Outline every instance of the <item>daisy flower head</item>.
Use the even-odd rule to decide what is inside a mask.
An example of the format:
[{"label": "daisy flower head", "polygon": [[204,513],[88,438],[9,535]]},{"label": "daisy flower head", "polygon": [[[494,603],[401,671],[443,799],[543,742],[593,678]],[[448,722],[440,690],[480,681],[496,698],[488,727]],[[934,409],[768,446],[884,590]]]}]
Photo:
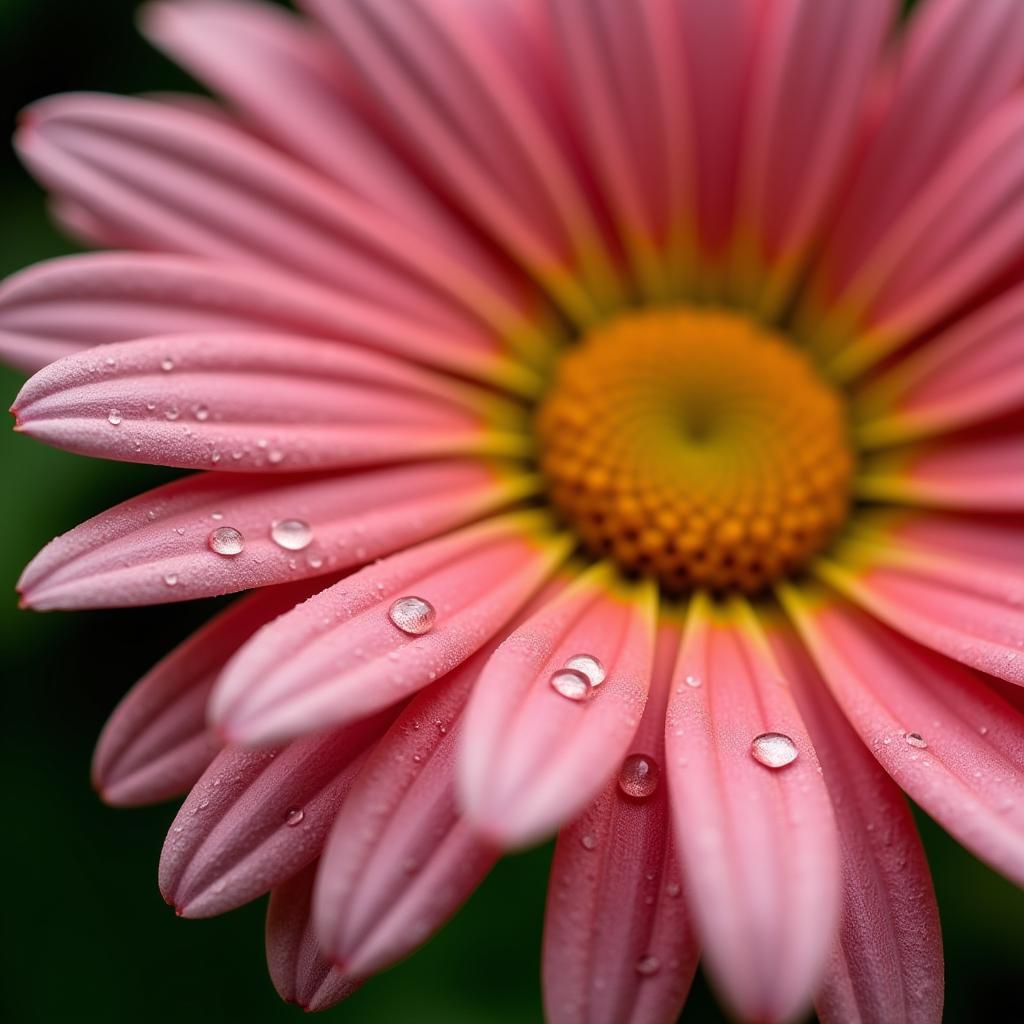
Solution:
[{"label": "daisy flower head", "polygon": [[104,512],[53,541],[27,566],[19,586],[25,606],[41,610],[138,606],[250,591],[154,666],[117,707],[97,745],[93,779],[108,802],[131,806],[188,792],[162,850],[159,887],[182,916],[210,917],[270,893],[266,954],[282,997],[321,1010],[414,949],[454,913],[502,853],[557,835],[542,944],[545,1014],[551,1024],[668,1024],[678,1018],[700,958],[728,1011],[752,1023],[796,1020],[813,1005],[824,1024],[940,1020],[943,956],[931,879],[902,790],[988,865],[1024,884],[1024,4],[1009,0],[923,0],[906,21],[892,0],[301,0],[299,14],[255,0],[161,0],[142,9],[144,33],[221,98],[58,95],[27,110],[16,144],[68,230],[108,251],[57,259],[17,273],[0,290],[0,354],[32,375],[14,402],[18,430],[74,453],[194,471]]}]

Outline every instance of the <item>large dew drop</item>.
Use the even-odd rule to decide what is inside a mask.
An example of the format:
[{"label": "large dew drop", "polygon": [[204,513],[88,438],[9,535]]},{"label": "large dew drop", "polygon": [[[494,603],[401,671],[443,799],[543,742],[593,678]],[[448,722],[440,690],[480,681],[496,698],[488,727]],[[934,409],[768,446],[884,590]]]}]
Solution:
[{"label": "large dew drop", "polygon": [[918,748],[926,748],[928,744],[921,734],[915,732],[911,732],[906,734],[905,738],[907,743],[912,746]]},{"label": "large dew drop", "polygon": [[415,596],[405,596],[397,599],[391,604],[388,615],[391,621],[401,631],[410,635],[422,635],[428,633],[434,626],[436,619],[436,611],[432,604],[425,599]]},{"label": "large dew drop", "polygon": [[113,426],[117,426],[121,424],[123,419],[122,415],[118,409],[112,408],[109,412],[107,418],[108,422]]},{"label": "large dew drop", "polygon": [[574,670],[583,674],[588,678],[592,687],[598,687],[606,678],[606,671],[600,660],[589,654],[581,653],[571,657],[564,663],[564,668]]},{"label": "large dew drop", "polygon": [[213,552],[225,556],[236,556],[244,550],[244,538],[241,532],[233,527],[223,526],[215,529],[209,534],[208,545]]},{"label": "large dew drop", "polygon": [[658,764],[653,758],[645,755],[631,755],[625,759],[619,773],[618,784],[621,791],[628,796],[637,799],[646,799],[654,793],[659,783],[660,771]]},{"label": "large dew drop", "polygon": [[549,681],[552,688],[561,696],[571,701],[578,702],[587,700],[593,693],[593,685],[589,677],[582,672],[572,668],[563,668],[553,673]]},{"label": "large dew drop", "polygon": [[753,757],[761,764],[774,769],[782,768],[792,763],[798,757],[798,750],[793,740],[785,734],[774,732],[768,732],[758,736],[753,740],[751,750]]},{"label": "large dew drop", "polygon": [[272,523],[271,538],[279,547],[292,551],[304,550],[313,540],[313,530],[308,523],[299,519],[285,519]]}]

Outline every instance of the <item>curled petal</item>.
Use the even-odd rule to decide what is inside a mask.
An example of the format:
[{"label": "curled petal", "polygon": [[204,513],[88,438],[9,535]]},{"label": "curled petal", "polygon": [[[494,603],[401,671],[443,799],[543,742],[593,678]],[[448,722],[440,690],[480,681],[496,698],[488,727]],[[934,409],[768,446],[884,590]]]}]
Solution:
[{"label": "curled petal", "polygon": [[[552,1024],[672,1024],[677,1020],[696,969],[698,951],[683,892],[682,878],[674,850],[668,797],[664,780],[654,776],[655,789],[645,795],[627,793],[614,778],[579,818],[560,832],[551,872],[544,933],[543,974],[546,1019]],[[663,626],[659,632],[651,693],[627,762],[638,757],[660,774],[664,765],[664,711],[679,640],[677,629]]]},{"label": "curled petal", "polygon": [[[544,533],[546,520],[533,513],[500,518],[405,551],[366,568],[324,592],[257,634],[228,666],[214,693],[211,710],[218,725],[237,742],[259,743],[296,735],[333,722],[350,721],[401,700],[449,671],[482,646],[531,596],[566,553],[567,539]],[[392,622],[390,608],[401,597],[415,597],[430,603],[437,618],[425,633],[406,632]]]},{"label": "curled petal", "polygon": [[467,827],[458,810],[455,793],[454,751],[463,723],[463,707],[485,659],[486,650],[473,657],[411,702],[374,750],[338,816],[326,847],[316,887],[314,921],[322,949],[348,973],[364,976],[390,965],[419,945],[448,919],[488,872],[498,852]]},{"label": "curled petal", "polygon": [[206,705],[219,672],[243,642],[263,625],[311,595],[324,584],[320,581],[304,581],[256,591],[219,615],[154,666],[121,701],[102,730],[93,758],[92,781],[106,802],[119,806],[133,806],[163,800],[191,787],[207,768],[223,744],[206,723]]},{"label": "curled petal", "polygon": [[522,438],[487,422],[511,410],[492,397],[387,356],[354,347],[262,333],[159,337],[110,344],[69,356],[47,366],[26,383],[15,402],[16,429],[60,448],[91,456],[187,468],[242,472],[299,472],[331,468],[350,468],[440,455],[514,452]]},{"label": "curled petal", "polygon": [[879,762],[909,796],[978,857],[1020,884],[1024,884],[1024,716],[968,669],[909,640],[838,597],[802,594],[788,585],[779,592],[819,670],[849,721]]},{"label": "curled petal", "polygon": [[[39,609],[135,606],[194,599],[344,570],[461,524],[502,505],[522,490],[518,484],[479,463],[450,461],[339,476],[231,477],[203,473],[162,486],[104,512],[49,543],[26,568],[18,584],[25,605]],[[309,543],[295,551],[274,541],[274,523],[295,519],[309,526]],[[242,533],[244,550],[231,557],[210,550],[212,532],[226,526]]]},{"label": "curled petal", "polygon": [[791,631],[780,627],[772,629],[770,639],[796,695],[804,719],[818,750],[839,828],[843,870],[843,913],[840,931],[815,1005],[822,1024],[847,1024],[854,1021],[900,1024],[939,1024],[943,1000],[943,956],[938,911],[925,854],[907,805],[895,783],[885,774],[836,706],[799,640]]},{"label": "curled petal", "polygon": [[[666,727],[666,760],[677,842],[708,969],[739,1016],[758,1021],[785,1021],[803,1011],[820,983],[837,928],[841,880],[835,821],[812,743],[788,686],[749,609],[737,601],[718,616],[702,594],[692,600],[670,696]],[[780,734],[771,749],[797,756],[788,764],[783,756],[767,765],[754,757],[754,740],[765,734]]]},{"label": "curled petal", "polygon": [[[619,588],[612,567],[603,563],[578,580],[509,636],[486,664],[471,702],[459,766],[460,796],[473,825],[497,844],[520,846],[534,842],[580,812],[616,770],[641,719],[650,681],[655,609],[653,588],[648,584]],[[553,687],[551,678],[578,654],[598,661],[604,677],[595,688],[585,678],[575,680],[587,688],[581,699],[569,699]]]},{"label": "curled petal", "polygon": [[281,747],[258,750],[229,746],[216,758],[186,798],[167,835],[160,862],[159,881],[162,894],[180,915],[193,918],[214,916],[244,904],[287,880],[320,855],[325,839],[341,805],[365,759],[366,751],[384,732],[395,715],[385,712],[344,727],[308,736]]},{"label": "curled petal", "polygon": [[276,989],[283,1000],[294,1003],[311,1012],[327,1009],[353,994],[359,983],[338,969],[325,958],[315,938],[311,917],[314,882],[319,864],[318,860],[272,891],[267,911],[266,928],[266,950],[269,973]]}]

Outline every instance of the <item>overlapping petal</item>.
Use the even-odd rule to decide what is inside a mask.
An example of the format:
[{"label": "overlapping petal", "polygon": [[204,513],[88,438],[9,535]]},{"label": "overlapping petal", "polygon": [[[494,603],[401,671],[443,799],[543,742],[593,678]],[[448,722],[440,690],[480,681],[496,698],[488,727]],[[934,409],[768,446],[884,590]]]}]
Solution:
[{"label": "overlapping petal", "polygon": [[[521,492],[515,481],[480,463],[451,461],[346,475],[248,476],[196,475],[157,488],[94,517],[48,544],[24,571],[18,587],[26,605],[38,609],[112,607],[165,603],[221,594],[351,568],[464,523],[498,507]],[[309,526],[310,542],[299,550],[284,547],[273,540],[274,523],[295,519]],[[245,548],[236,556],[219,555],[209,547],[212,531],[227,526],[241,532]]]},{"label": "overlapping petal", "polygon": [[[524,513],[503,517],[405,551],[366,568],[320,594],[259,633],[229,665],[213,695],[212,712],[219,726],[235,740],[256,743],[292,736],[334,722],[350,721],[401,700],[451,670],[484,644],[530,597],[567,553],[568,538],[546,533],[547,519],[539,514]],[[395,600],[412,595],[431,604],[437,620],[427,633],[408,634],[393,623],[388,611]]]}]

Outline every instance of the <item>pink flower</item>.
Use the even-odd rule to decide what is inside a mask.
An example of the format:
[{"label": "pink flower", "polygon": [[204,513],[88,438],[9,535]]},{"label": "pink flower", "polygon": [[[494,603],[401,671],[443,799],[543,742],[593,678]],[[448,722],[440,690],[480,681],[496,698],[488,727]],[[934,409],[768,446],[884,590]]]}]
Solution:
[{"label": "pink flower", "polygon": [[930,875],[900,788],[989,865],[1024,883],[1024,473],[1024,6],[1014,0],[926,0],[903,26],[894,0],[304,0],[308,21],[255,1],[175,0],[145,9],[146,33],[226,100],[64,95],[28,110],[17,143],[67,228],[114,253],[63,258],[15,275],[0,292],[0,352],[33,375],[14,404],[19,430],[77,453],[200,471],[109,510],[50,543],[24,572],[24,604],[40,609],[150,604],[254,590],[155,666],[117,708],[96,749],[95,783],[109,802],[130,806],[192,789],[169,832],[159,872],[162,891],[184,916],[215,915],[269,892],[268,962],[281,996],[315,1010],[344,998],[364,978],[410,952],[456,910],[501,852],[558,833],[544,939],[545,1012],[555,1024],[655,1024],[676,1020],[701,951],[721,998],[745,1021],[789,1021],[814,1002],[823,1022],[940,1020],[943,958]]}]

